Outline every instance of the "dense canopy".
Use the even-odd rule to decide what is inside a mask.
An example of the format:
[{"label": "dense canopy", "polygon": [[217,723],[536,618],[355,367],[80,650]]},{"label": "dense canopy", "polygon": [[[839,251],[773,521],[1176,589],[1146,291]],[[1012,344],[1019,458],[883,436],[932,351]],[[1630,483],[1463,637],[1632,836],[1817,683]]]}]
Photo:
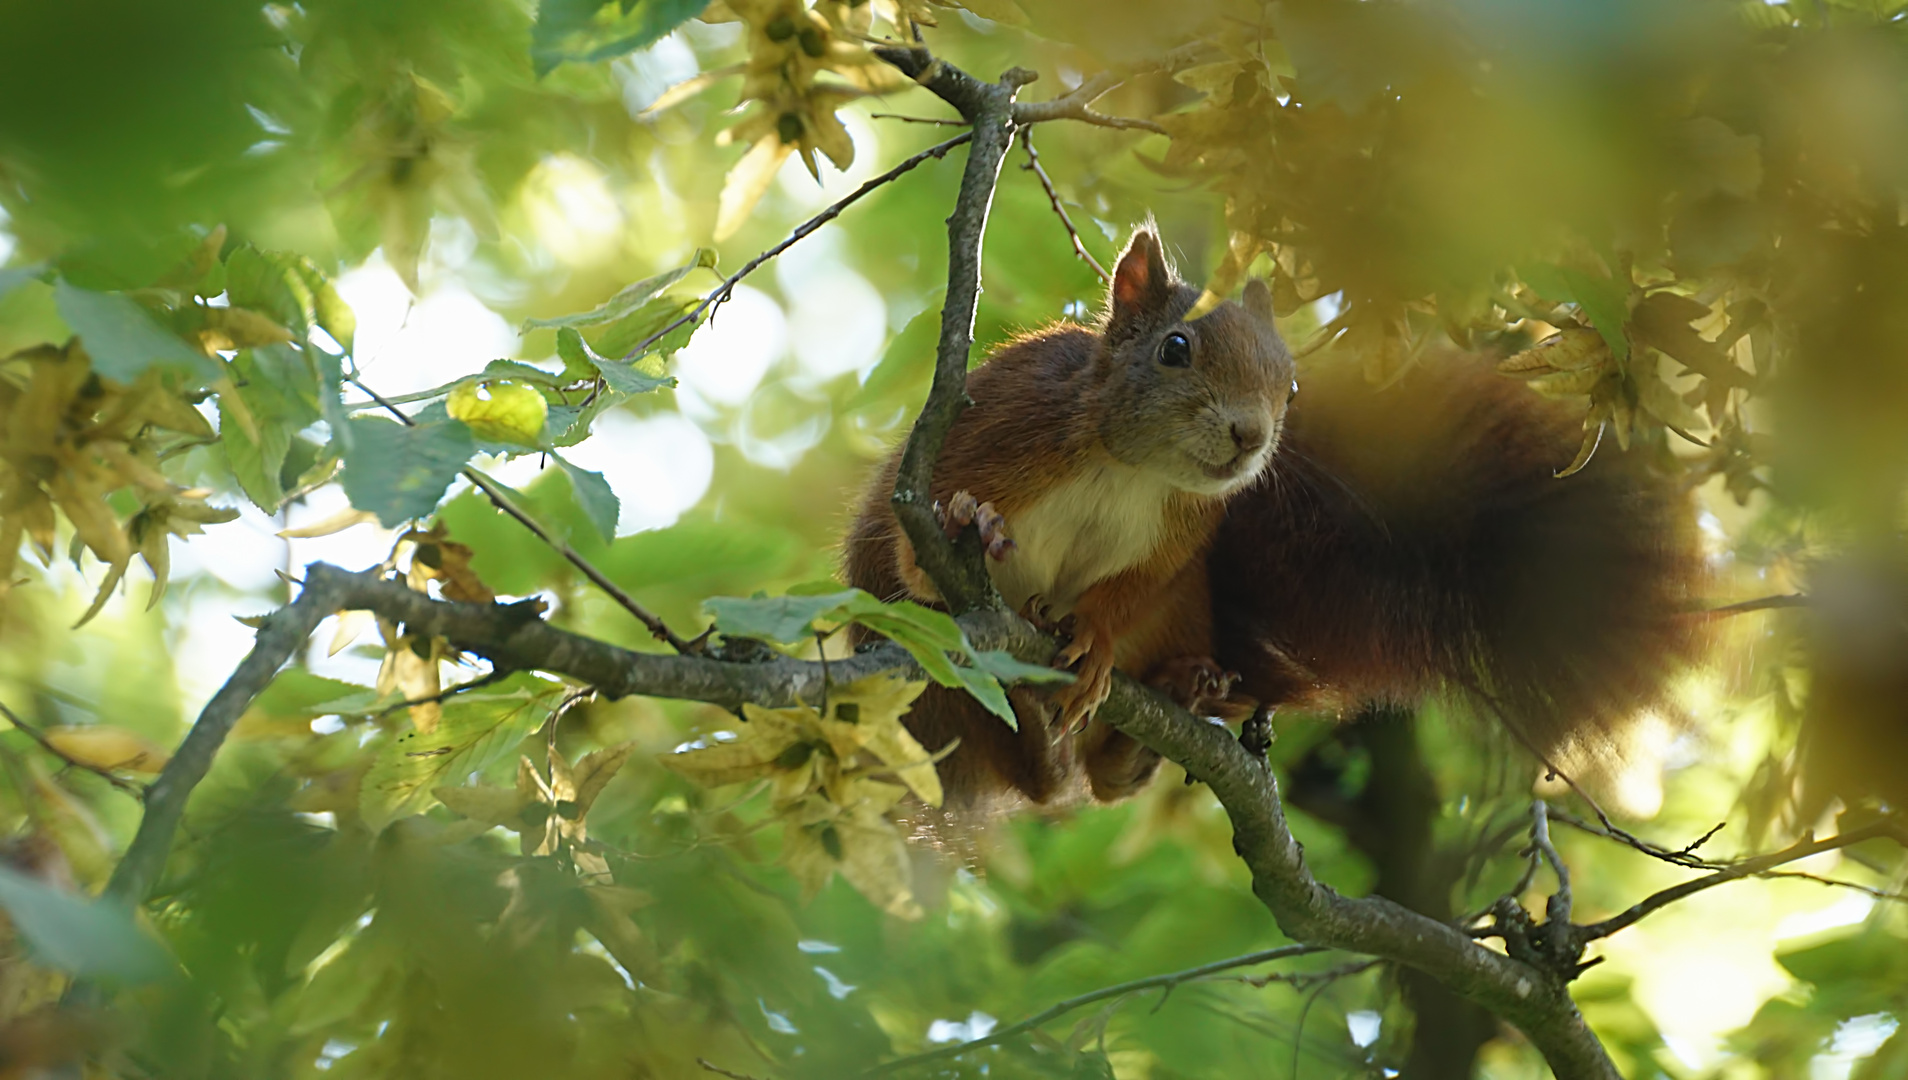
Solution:
[{"label": "dense canopy", "polygon": [[[862,1076],[1116,1077],[1590,1075],[1557,1049],[1576,1007],[1623,1077],[1907,1076],[1908,546],[1908,306],[1908,5],[1894,0],[1099,0],[200,0],[187,4],[12,2],[0,17],[0,645],[1,1072],[125,1077]],[[1435,965],[1362,923],[1310,937],[1265,881],[1226,771],[1187,758],[1132,801],[1004,821],[955,850],[908,835],[907,807],[940,801],[937,773],[899,719],[928,679],[963,688],[1006,717],[1005,686],[1049,677],[1021,636],[839,585],[839,539],[872,464],[907,436],[967,302],[959,230],[985,218],[971,361],[1022,329],[1096,317],[1119,245],[1145,219],[1213,301],[1263,277],[1301,370],[1343,364],[1385,387],[1437,349],[1475,349],[1585,418],[1579,461],[1621,445],[1694,492],[1709,568],[1715,654],[1611,753],[1571,759],[1569,781],[1453,702],[1343,716],[1281,714],[1269,757],[1310,873],[1345,896],[1385,895],[1444,925],[1496,908],[1501,945],[1569,997],[1506,1012],[1486,976]],[[1500,930],[1522,912],[1601,929],[1568,985]],[[951,70],[989,84],[1016,67],[1038,76],[990,121],[944,90]],[[962,163],[1011,133],[990,209]],[[1194,744],[1211,730],[1178,712],[1151,720]],[[854,656],[851,622],[900,646]]]}]

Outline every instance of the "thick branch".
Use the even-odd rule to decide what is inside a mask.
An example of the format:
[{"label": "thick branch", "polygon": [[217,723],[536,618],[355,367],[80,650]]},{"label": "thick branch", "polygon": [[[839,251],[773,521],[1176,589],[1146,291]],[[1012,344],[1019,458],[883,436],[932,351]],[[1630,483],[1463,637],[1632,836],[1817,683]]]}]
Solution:
[{"label": "thick branch", "polygon": [[1011,69],[996,83],[983,83],[920,48],[876,48],[877,54],[954,106],[971,126],[973,136],[956,204],[948,220],[949,270],[933,379],[929,395],[904,447],[891,506],[912,544],[914,557],[956,615],[1000,604],[978,550],[957,551],[943,534],[931,491],[932,471],[947,435],[966,404],[965,383],[980,288],[982,242],[1002,162],[1014,136],[1014,94],[1035,76],[1023,69]]},{"label": "thick branch", "polygon": [[188,797],[204,776],[233,726],[286,661],[303,647],[321,621],[343,606],[338,583],[313,588],[309,583],[293,603],[266,616],[258,631],[256,643],[232,675],[207,704],[175,754],[147,790],[144,815],[127,852],[113,872],[103,895],[130,904],[143,903],[163,869]]},{"label": "thick branch", "polygon": [[[692,644],[674,633],[660,617],[650,612],[560,538],[545,528],[511,499],[503,487],[476,469],[467,467],[460,474],[485,494],[497,509],[515,520],[581,572],[601,590],[640,622],[658,639],[666,642],[679,653],[696,652]],[[406,426],[415,426],[412,418],[358,379],[350,378],[351,382]]]},{"label": "thick branch", "polygon": [[1125,694],[1132,707],[1101,711],[1100,717],[1174,761],[1212,788],[1235,827],[1235,847],[1253,874],[1254,889],[1288,935],[1302,942],[1382,957],[1425,972],[1520,1028],[1543,1055],[1558,1078],[1612,1080],[1619,1074],[1578,1012],[1563,981],[1481,946],[1450,925],[1421,916],[1383,898],[1349,899],[1314,880],[1285,821],[1274,776],[1221,727],[1199,722],[1147,691]]}]

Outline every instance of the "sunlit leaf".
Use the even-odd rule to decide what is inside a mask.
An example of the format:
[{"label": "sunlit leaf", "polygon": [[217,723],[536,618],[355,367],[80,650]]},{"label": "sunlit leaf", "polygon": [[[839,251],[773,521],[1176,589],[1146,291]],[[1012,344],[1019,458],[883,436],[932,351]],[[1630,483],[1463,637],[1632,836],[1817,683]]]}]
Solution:
[{"label": "sunlit leaf", "polygon": [[407,426],[379,418],[355,418],[350,421],[352,444],[344,459],[343,486],[354,507],[377,514],[384,526],[395,527],[408,519],[426,516],[434,509],[451,482],[477,449],[470,428],[457,421]]}]

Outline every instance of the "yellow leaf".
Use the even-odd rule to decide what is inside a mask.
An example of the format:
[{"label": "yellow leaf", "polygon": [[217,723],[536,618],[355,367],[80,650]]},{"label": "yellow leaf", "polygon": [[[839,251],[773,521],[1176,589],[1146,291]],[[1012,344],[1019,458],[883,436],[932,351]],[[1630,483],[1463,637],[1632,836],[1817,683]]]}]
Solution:
[{"label": "yellow leaf", "polygon": [[476,382],[461,384],[451,392],[446,403],[447,412],[451,417],[467,424],[480,439],[536,446],[542,433],[549,405],[542,394],[529,386],[503,381],[486,383]]},{"label": "yellow leaf", "polygon": [[[923,802],[931,806],[941,806],[943,794],[937,771],[931,760],[931,756],[902,724],[901,717],[925,688],[925,682],[907,680],[891,675],[877,675],[865,678],[838,690],[836,701],[856,705],[857,718],[853,726],[860,731],[860,745],[896,771],[896,776]],[[835,714],[841,715],[840,704],[835,704]]]},{"label": "yellow leaf", "polygon": [[[1599,373],[1613,361],[1606,341],[1597,330],[1584,328],[1569,328],[1552,335],[1535,345],[1519,352],[1499,363],[1498,370],[1504,374],[1527,378],[1537,378],[1561,372],[1590,372]],[[1576,393],[1587,392],[1588,386]]]},{"label": "yellow leaf", "polygon": [[309,525],[281,531],[276,534],[279,538],[294,539],[317,538],[335,534],[360,524],[375,522],[377,518],[374,512],[347,508]]},{"label": "yellow leaf", "polygon": [[521,813],[526,801],[519,790],[491,785],[457,786],[444,786],[433,789],[433,793],[443,804],[462,817],[515,830],[521,827]]},{"label": "yellow leaf", "polygon": [[719,207],[714,239],[719,241],[725,240],[739,230],[774,179],[778,171],[794,148],[773,134],[759,139],[728,174],[719,198]]},{"label": "yellow leaf", "polygon": [[72,760],[100,768],[156,774],[170,758],[168,752],[144,737],[121,728],[105,725],[88,725],[50,728],[45,733],[48,743]]},{"label": "yellow leaf", "polygon": [[576,763],[574,774],[579,818],[586,814],[609,781],[618,773],[636,747],[635,742],[631,741],[590,753]]}]

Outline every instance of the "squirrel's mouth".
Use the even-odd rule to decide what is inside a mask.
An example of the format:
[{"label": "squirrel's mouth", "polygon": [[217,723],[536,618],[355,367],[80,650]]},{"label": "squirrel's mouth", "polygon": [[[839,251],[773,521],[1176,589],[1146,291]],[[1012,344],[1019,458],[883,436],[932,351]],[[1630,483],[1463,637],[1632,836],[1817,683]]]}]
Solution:
[{"label": "squirrel's mouth", "polygon": [[1201,469],[1207,477],[1215,481],[1226,482],[1244,478],[1256,472],[1267,456],[1260,450],[1238,452],[1222,464],[1201,463]]}]

